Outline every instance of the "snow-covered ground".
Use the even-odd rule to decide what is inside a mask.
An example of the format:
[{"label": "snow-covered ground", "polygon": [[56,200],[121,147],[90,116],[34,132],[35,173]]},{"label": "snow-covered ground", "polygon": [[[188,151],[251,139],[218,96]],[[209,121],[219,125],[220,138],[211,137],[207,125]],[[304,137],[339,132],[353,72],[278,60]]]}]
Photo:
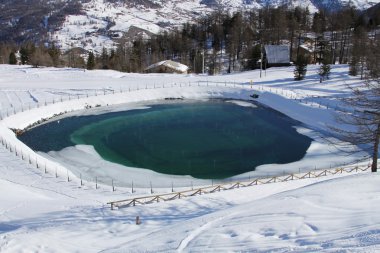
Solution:
[{"label": "snow-covered ground", "polygon": [[[159,100],[168,97],[182,97],[194,99],[217,97],[236,99],[248,99],[252,91],[260,94],[258,101],[306,124],[297,131],[311,136],[314,140],[303,160],[287,165],[265,165],[258,168],[258,175],[265,175],[275,171],[295,172],[329,167],[362,159],[365,154],[361,153],[349,156],[329,144],[326,138],[331,138],[328,126],[335,124],[334,114],[346,110],[336,99],[349,94],[346,84],[356,85],[362,82],[358,79],[347,76],[348,66],[338,65],[333,67],[330,81],[319,83],[317,72],[318,66],[310,66],[305,81],[293,82],[293,68],[271,68],[260,80],[258,71],[216,76],[173,75],[159,74],[128,74],[111,71],[90,71],[47,68],[35,69],[24,66],[0,65],[0,108],[1,112],[0,137],[5,145],[0,145],[0,252],[122,252],[193,251],[197,252],[232,251],[326,251],[375,252],[380,250],[380,216],[376,211],[380,206],[379,174],[342,175],[257,186],[151,205],[134,207],[111,211],[106,203],[111,200],[124,199],[133,196],[150,194],[150,188],[141,187],[131,194],[131,189],[117,186],[114,193],[109,185],[103,184],[96,190],[94,182],[85,181],[82,187],[78,178],[63,165],[35,154],[24,145],[18,142],[8,127],[21,129],[42,118],[47,118],[62,112],[87,113],[94,111],[84,110],[85,106],[102,106],[96,110],[116,110],[120,105],[141,106],[141,101]],[[133,223],[136,216],[141,216],[142,224],[138,226]],[[72,149],[64,159],[74,158]],[[102,162],[98,160],[92,169],[96,170]],[[154,190],[163,192],[170,191],[169,187]],[[87,151],[89,147],[79,147],[78,150]],[[71,180],[67,183],[67,174]]]}]

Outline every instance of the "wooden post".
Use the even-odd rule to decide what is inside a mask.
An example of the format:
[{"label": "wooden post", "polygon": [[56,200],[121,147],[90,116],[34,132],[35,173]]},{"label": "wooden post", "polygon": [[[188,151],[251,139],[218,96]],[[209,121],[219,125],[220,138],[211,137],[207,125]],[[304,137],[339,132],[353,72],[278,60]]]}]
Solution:
[{"label": "wooden post", "polygon": [[96,184],[96,189],[98,189],[98,182],[97,177],[95,178]]},{"label": "wooden post", "polygon": [[141,223],[140,217],[138,216],[136,216],[136,225],[140,225]]},{"label": "wooden post", "polygon": [[151,194],[153,194],[152,182],[150,181]]},{"label": "wooden post", "polygon": [[112,178],[112,190],[114,193],[115,189],[114,184],[114,180]]}]

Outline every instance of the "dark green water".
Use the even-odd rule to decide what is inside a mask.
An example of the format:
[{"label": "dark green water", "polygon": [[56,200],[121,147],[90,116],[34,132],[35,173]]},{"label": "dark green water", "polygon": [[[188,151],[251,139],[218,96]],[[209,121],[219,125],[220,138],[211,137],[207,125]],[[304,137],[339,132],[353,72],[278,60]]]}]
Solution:
[{"label": "dark green water", "polygon": [[244,107],[218,100],[205,102],[184,102],[154,105],[147,109],[110,113],[99,115],[71,117],[48,123],[30,130],[19,138],[34,150],[46,152],[54,150],[58,151],[66,147],[78,144],[93,145],[98,153],[107,160],[129,166],[150,169],[161,173],[179,175],[190,175],[196,178],[209,179],[220,179],[229,177],[254,170],[256,166],[271,163],[289,163],[302,159],[311,143],[311,139],[298,133],[295,128],[299,123],[271,109],[259,106],[258,108]]}]

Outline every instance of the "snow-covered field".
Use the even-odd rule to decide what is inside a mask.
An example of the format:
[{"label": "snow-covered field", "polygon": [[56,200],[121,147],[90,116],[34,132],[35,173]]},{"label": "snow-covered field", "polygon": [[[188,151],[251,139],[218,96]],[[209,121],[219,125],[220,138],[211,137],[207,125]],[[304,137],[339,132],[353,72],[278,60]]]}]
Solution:
[{"label": "snow-covered field", "polygon": [[[326,139],[332,138],[327,125],[335,125],[334,114],[346,110],[337,99],[350,93],[345,84],[358,85],[361,81],[347,75],[348,67],[344,65],[334,65],[330,80],[320,83],[317,73],[318,66],[310,66],[305,81],[293,82],[293,68],[271,68],[260,80],[258,71],[216,76],[175,75],[155,74],[128,74],[111,71],[43,68],[35,69],[25,66],[0,65],[0,137],[4,144],[0,148],[0,252],[150,252],[193,251],[197,252],[234,251],[273,251],[277,252],[296,251],[324,251],[375,252],[380,250],[380,216],[376,211],[380,206],[378,174],[343,175],[256,186],[145,206],[139,206],[111,211],[107,205],[108,201],[150,194],[150,189],[140,185],[133,194],[130,188],[117,187],[114,193],[109,185],[103,184],[96,190],[94,182],[85,181],[82,187],[75,171],[79,151],[88,151],[90,147],[77,147],[77,151],[71,150],[64,158],[65,164],[50,161],[43,156],[35,154],[24,145],[18,142],[8,127],[21,129],[42,118],[47,118],[62,112],[83,113],[114,110],[122,106],[142,106],[141,101],[159,100],[168,97],[182,97],[194,99],[221,97],[233,99],[248,99],[252,91],[260,94],[258,101],[306,124],[297,130],[315,139],[303,159],[292,164],[259,166],[256,176],[261,176],[280,171],[287,173],[332,167],[364,159],[365,153],[350,156],[331,145]],[[93,171],[105,166],[104,161],[92,159]],[[165,185],[168,181],[162,180],[159,191],[170,191]],[[145,173],[142,177],[149,181],[159,176]],[[134,225],[136,215],[142,219],[142,225]],[[83,109],[89,105],[93,107],[100,105],[95,111]],[[67,183],[67,174],[71,180]]]}]

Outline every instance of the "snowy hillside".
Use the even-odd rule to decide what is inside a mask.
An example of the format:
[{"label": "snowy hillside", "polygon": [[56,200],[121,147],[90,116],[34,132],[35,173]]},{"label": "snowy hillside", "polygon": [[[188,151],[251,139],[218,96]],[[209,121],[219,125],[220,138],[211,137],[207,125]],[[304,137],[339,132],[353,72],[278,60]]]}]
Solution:
[{"label": "snowy hillside", "polygon": [[[336,99],[349,94],[346,84],[357,85],[363,82],[358,78],[348,76],[348,65],[333,65],[330,80],[320,83],[317,73],[318,66],[310,66],[305,80],[299,82],[293,81],[293,67],[269,68],[260,80],[258,71],[216,76],[155,74],[130,74],[104,70],[86,71],[75,69],[33,68],[26,66],[0,65],[0,109],[2,119],[0,123],[0,212],[0,252],[216,252],[246,251],[305,252],[380,252],[380,216],[377,211],[380,207],[379,173],[363,172],[260,185],[143,206],[130,207],[111,211],[106,203],[110,201],[151,194],[148,187],[137,187],[134,192],[117,184],[114,193],[108,181],[97,189],[93,180],[84,180],[83,186],[73,169],[62,165],[54,167],[46,160],[45,166],[36,167],[36,156],[41,165],[44,160],[18,142],[8,127],[22,128],[38,119],[64,111],[83,109],[85,105],[102,105],[99,110],[112,110],[111,104],[129,103],[175,96],[197,99],[224,97],[236,99],[248,99],[253,90],[261,95],[258,101],[304,123],[306,128],[298,130],[303,134],[311,135],[314,140],[303,160],[283,165],[274,164],[258,167],[258,174],[276,170],[292,173],[304,172],[318,168],[337,167],[349,161],[364,168],[368,165],[368,159],[361,163],[364,153],[349,156],[320,137],[334,121],[333,115],[344,110]],[[155,193],[170,192],[170,187],[155,188]],[[94,164],[100,170],[109,167],[99,161]],[[65,159],[82,157],[78,150]],[[135,216],[140,216],[142,225],[135,225]],[[31,164],[25,158],[27,153],[32,159]],[[140,176],[151,181],[147,173]],[[77,169],[88,170],[78,164]]]},{"label": "snowy hillside", "polygon": [[62,1],[40,0],[3,0],[0,4],[0,41],[8,42],[12,41],[18,44],[27,41],[41,42],[45,43],[54,41],[64,49],[75,47],[100,50],[102,46],[110,48],[122,38],[132,38],[137,35],[148,36],[153,33],[173,28],[188,21],[193,21],[206,13],[218,9],[233,11],[240,10],[246,10],[262,8],[268,5],[273,6],[285,5],[289,7],[308,7],[310,12],[314,13],[319,9],[335,10],[349,4],[363,10],[377,4],[380,0],[334,0],[330,1],[320,0],[235,0],[231,1],[223,0],[135,0],[131,1],[117,0],[88,0],[84,1],[78,0]]},{"label": "snowy hillside", "polygon": [[[233,11],[245,9],[262,8],[268,5],[275,6],[286,5],[290,7],[300,6],[305,8],[307,7],[312,14],[320,8],[326,8],[331,9],[338,8],[348,3],[339,0],[331,1],[309,0],[304,1],[298,0],[278,0],[264,1],[258,0],[244,1],[240,0],[228,1],[223,0],[221,1],[191,0],[181,1],[177,0],[135,1],[129,2],[120,1],[93,0],[83,4],[84,15],[70,15],[66,17],[61,29],[51,34],[51,40],[55,41],[64,49],[68,49],[74,47],[81,47],[87,49],[94,49],[99,52],[101,52],[102,47],[110,48],[122,38],[131,38],[137,34],[148,37],[151,33],[156,34],[162,31],[168,30],[187,22],[191,22],[197,18],[218,8]],[[365,9],[370,7],[379,2],[378,0],[357,0],[349,2],[359,9]]]}]

